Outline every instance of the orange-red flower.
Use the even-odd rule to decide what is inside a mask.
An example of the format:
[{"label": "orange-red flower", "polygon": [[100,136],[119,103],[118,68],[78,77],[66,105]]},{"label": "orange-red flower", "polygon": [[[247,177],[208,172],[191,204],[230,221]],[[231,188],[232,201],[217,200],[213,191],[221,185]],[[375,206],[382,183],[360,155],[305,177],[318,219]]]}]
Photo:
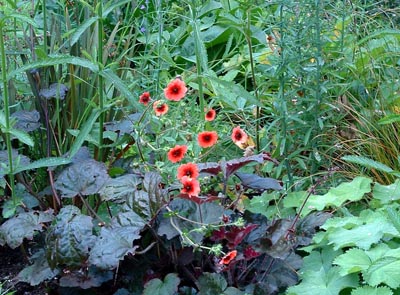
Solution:
[{"label": "orange-red flower", "polygon": [[233,251],[228,252],[224,257],[223,256],[219,262],[219,264],[223,265],[227,265],[233,260],[234,260],[237,255],[237,250],[233,250]]},{"label": "orange-red flower", "polygon": [[214,109],[210,109],[206,112],[205,116],[205,120],[208,121],[213,121],[215,119],[216,115],[216,111]]},{"label": "orange-red flower", "polygon": [[167,99],[173,101],[179,101],[186,95],[187,89],[185,82],[181,79],[179,78],[175,78],[174,80],[170,82],[166,88],[164,90],[164,94]]},{"label": "orange-red flower", "polygon": [[188,164],[184,164],[178,167],[177,172],[177,178],[180,180],[185,176],[189,178],[195,179],[198,177],[199,173],[197,165],[193,163],[186,163]]},{"label": "orange-red flower", "polygon": [[177,145],[176,146],[170,149],[167,155],[169,160],[173,163],[175,163],[181,161],[184,157],[188,149],[186,145],[181,145],[183,146]]},{"label": "orange-red flower", "polygon": [[238,126],[233,129],[231,137],[234,143],[237,144],[242,144],[246,142],[248,138],[248,135]]},{"label": "orange-red flower", "polygon": [[158,100],[159,101],[155,101],[153,105],[153,109],[155,112],[156,116],[160,116],[166,114],[168,111],[168,105],[166,103],[162,103],[162,102]]},{"label": "orange-red flower", "polygon": [[217,141],[218,140],[218,136],[216,132],[214,131],[205,131],[198,134],[198,142],[199,146],[205,148],[213,146]]},{"label": "orange-red flower", "polygon": [[182,195],[183,194],[186,194],[190,196],[198,196],[200,192],[200,186],[199,182],[195,179],[187,177],[188,176],[183,176],[181,180],[181,182],[183,186],[181,190]]},{"label": "orange-red flower", "polygon": [[145,105],[146,107],[151,100],[151,97],[149,92],[144,92],[144,93],[140,95],[139,100],[139,102]]}]

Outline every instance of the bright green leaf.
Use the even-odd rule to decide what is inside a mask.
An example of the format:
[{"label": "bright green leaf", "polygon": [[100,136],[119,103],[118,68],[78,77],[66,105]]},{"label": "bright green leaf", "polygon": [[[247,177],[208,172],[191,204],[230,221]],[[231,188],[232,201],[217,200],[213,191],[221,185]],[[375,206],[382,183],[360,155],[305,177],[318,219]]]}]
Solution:
[{"label": "bright green leaf", "polygon": [[337,257],[332,263],[341,266],[340,274],[344,276],[348,274],[362,271],[367,269],[372,263],[370,258],[368,257],[362,249],[352,248],[345,253]]},{"label": "bright green leaf", "polygon": [[177,294],[178,288],[178,286],[180,282],[180,280],[177,274],[173,273],[169,273],[164,279],[164,281],[159,280],[161,279],[156,278],[149,281],[145,286],[145,288],[143,292],[143,295],[173,295]]},{"label": "bright green leaf", "polygon": [[393,295],[393,293],[388,287],[384,286],[380,287],[362,286],[363,287],[359,287],[356,289],[352,290],[351,295]]},{"label": "bright green leaf", "polygon": [[373,197],[376,199],[380,200],[382,204],[387,204],[400,199],[400,179],[397,179],[393,184],[387,185],[382,185],[378,183],[375,183],[373,190]]},{"label": "bright green leaf", "polygon": [[383,257],[373,263],[363,275],[366,282],[372,286],[377,286],[383,283],[394,289],[398,288],[400,285],[400,258],[396,257]]}]

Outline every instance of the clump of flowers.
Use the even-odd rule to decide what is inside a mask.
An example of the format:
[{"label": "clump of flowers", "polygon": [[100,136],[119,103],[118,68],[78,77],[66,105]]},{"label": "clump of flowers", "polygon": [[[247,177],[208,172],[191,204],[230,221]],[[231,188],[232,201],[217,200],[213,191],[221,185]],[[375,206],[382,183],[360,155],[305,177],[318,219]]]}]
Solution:
[{"label": "clump of flowers", "polygon": [[217,132],[213,131],[206,131],[199,133],[197,138],[199,146],[203,148],[207,148],[212,146],[216,143],[218,139],[218,135]]},{"label": "clump of flowers", "polygon": [[216,115],[216,111],[213,109],[209,109],[205,114],[205,120],[208,121],[213,121],[215,119]]},{"label": "clump of flowers", "polygon": [[156,116],[161,116],[167,113],[169,108],[167,104],[162,102],[163,101],[157,100],[159,101],[155,101],[153,105],[153,109],[155,112]]},{"label": "clump of flowers", "polygon": [[164,94],[167,99],[173,101],[179,101],[186,95],[187,89],[185,82],[180,78],[175,78],[174,80],[170,82],[166,88],[164,90]]},{"label": "clump of flowers", "polygon": [[176,145],[176,146],[170,149],[167,155],[168,159],[173,163],[175,163],[181,161],[184,157],[188,149],[186,145]]},{"label": "clump of flowers", "polygon": [[150,93],[149,92],[145,92],[139,96],[139,102],[146,106],[150,103],[151,99]]}]

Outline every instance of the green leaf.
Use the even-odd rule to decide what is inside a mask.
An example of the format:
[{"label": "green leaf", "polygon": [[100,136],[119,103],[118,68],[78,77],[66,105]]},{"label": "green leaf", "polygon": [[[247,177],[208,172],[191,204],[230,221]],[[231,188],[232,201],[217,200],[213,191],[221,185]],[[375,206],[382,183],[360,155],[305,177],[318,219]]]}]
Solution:
[{"label": "green leaf", "polygon": [[62,197],[67,198],[71,198],[79,194],[83,196],[94,194],[98,193],[105,184],[109,179],[109,177],[107,173],[107,169],[104,163],[91,159],[75,163],[63,170],[56,180],[55,184],[55,188],[62,193]]},{"label": "green leaf", "polygon": [[387,211],[389,220],[391,221],[393,225],[397,230],[400,234],[400,216],[399,212],[398,212],[391,207],[387,207]]},{"label": "green leaf", "polygon": [[384,125],[385,124],[389,124],[393,123],[398,122],[400,121],[400,115],[398,114],[389,114],[391,115],[387,115],[379,120],[378,119],[378,124]]},{"label": "green leaf", "polygon": [[44,167],[56,167],[61,165],[65,165],[71,163],[71,160],[69,159],[58,157],[51,157],[47,158],[43,158],[24,166],[18,166],[14,171],[15,174],[24,171],[41,168]]},{"label": "green leaf", "polygon": [[400,258],[396,257],[384,257],[379,259],[373,263],[363,275],[366,282],[372,286],[377,286],[383,283],[394,289],[398,288],[400,285]]},{"label": "green leaf", "polygon": [[20,141],[25,144],[32,147],[34,146],[34,142],[32,138],[31,138],[29,134],[23,131],[15,129],[13,129],[13,128],[9,130],[9,133],[15,137]]},{"label": "green leaf", "polygon": [[57,265],[64,264],[70,266],[81,266],[82,261],[84,261],[88,258],[89,249],[93,247],[95,239],[94,235],[92,234],[93,228],[92,218],[81,214],[80,209],[71,205],[69,205],[62,208],[56,217],[56,221],[50,228],[47,237],[47,255],[49,258],[49,263],[53,268]]},{"label": "green leaf", "polygon": [[20,21],[24,24],[28,23],[29,24],[36,28],[38,27],[38,25],[32,18],[25,15],[21,13],[10,13],[12,14],[7,14],[6,17],[7,18],[15,19]]},{"label": "green leaf", "polygon": [[378,183],[375,183],[374,186],[373,191],[373,195],[374,199],[376,199],[380,200],[382,204],[387,204],[395,201],[400,200],[400,179],[396,179],[396,180],[393,184],[387,185],[382,185]]},{"label": "green leaf", "polygon": [[76,29],[73,33],[70,39],[70,45],[68,46],[73,46],[81,37],[84,32],[94,23],[100,18],[98,16],[94,16],[90,18],[85,20],[84,22],[80,24],[80,26],[76,28]]},{"label": "green leaf", "polygon": [[71,64],[82,67],[87,68],[93,72],[98,72],[99,70],[98,66],[86,59],[78,57],[67,55],[49,55],[46,59],[39,61],[26,64],[10,72],[7,76],[7,80],[11,80],[13,78],[30,70],[45,67],[63,64]]},{"label": "green leaf", "polygon": [[393,295],[393,294],[392,290],[385,286],[380,287],[362,286],[352,290],[351,295]]},{"label": "green leaf", "polygon": [[140,238],[140,232],[146,224],[142,218],[137,214],[133,212],[125,212],[113,217],[110,225],[101,228],[101,231],[90,253],[89,262],[97,266],[102,269],[111,269],[116,268],[121,260],[129,253],[134,254],[136,249],[139,246],[133,246],[133,241]]},{"label": "green leaf", "polygon": [[178,290],[178,286],[180,282],[180,280],[177,274],[173,273],[169,273],[164,279],[164,281],[159,280],[161,279],[156,278],[149,281],[145,286],[143,293],[143,295],[173,295],[177,294]]},{"label": "green leaf", "polygon": [[4,246],[6,244],[13,249],[21,245],[24,239],[28,239],[32,240],[35,233],[43,230],[44,224],[53,220],[53,216],[52,211],[45,212],[37,211],[33,211],[31,212],[26,212],[20,213],[4,222],[0,227],[0,245]]},{"label": "green leaf", "polygon": [[357,156],[350,155],[346,156],[343,156],[342,159],[348,162],[358,164],[364,167],[371,169],[375,169],[382,172],[390,173],[394,172],[394,170],[386,165],[377,161],[371,159],[366,157],[361,156]]},{"label": "green leaf", "polygon": [[101,77],[102,76],[112,85],[124,96],[133,104],[137,104],[137,99],[133,94],[133,93],[128,87],[124,81],[119,78],[113,71],[109,69],[106,69],[100,72]]},{"label": "green leaf", "polygon": [[69,151],[69,158],[72,158],[79,150],[86,139],[88,135],[92,130],[93,126],[100,114],[100,110],[93,110],[92,114],[89,117],[81,128],[79,134],[76,138],[72,146]]},{"label": "green leaf", "polygon": [[345,253],[335,258],[334,262],[332,263],[341,266],[340,274],[343,276],[348,274],[362,271],[366,270],[370,266],[372,262],[370,258],[362,249],[352,248]]}]

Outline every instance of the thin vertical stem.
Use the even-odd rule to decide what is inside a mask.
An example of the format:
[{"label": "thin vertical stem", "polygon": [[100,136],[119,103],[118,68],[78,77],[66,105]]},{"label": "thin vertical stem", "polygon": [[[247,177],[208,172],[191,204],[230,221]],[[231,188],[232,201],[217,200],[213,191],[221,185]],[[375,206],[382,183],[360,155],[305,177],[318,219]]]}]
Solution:
[{"label": "thin vertical stem", "polygon": [[[104,81],[103,77],[99,73],[98,78],[99,100],[99,107],[101,112],[99,118],[99,138],[98,157],[99,161],[102,161],[103,153],[103,148],[102,150],[103,142],[103,136],[104,118],[104,114],[103,110],[104,106]],[[100,69],[103,69],[103,31],[103,7],[102,0],[99,0],[98,7],[98,51],[97,57]]]},{"label": "thin vertical stem", "polygon": [[4,132],[7,150],[9,170],[8,177],[9,175],[9,182],[11,190],[11,194],[14,206],[16,206],[16,201],[14,193],[14,180],[12,152],[11,138],[10,133],[10,127],[11,129],[10,120],[9,99],[7,77],[7,68],[5,52],[4,35],[4,23],[0,21],[0,45],[1,63],[1,67],[3,87],[3,100],[4,108],[5,124],[5,128]]}]

